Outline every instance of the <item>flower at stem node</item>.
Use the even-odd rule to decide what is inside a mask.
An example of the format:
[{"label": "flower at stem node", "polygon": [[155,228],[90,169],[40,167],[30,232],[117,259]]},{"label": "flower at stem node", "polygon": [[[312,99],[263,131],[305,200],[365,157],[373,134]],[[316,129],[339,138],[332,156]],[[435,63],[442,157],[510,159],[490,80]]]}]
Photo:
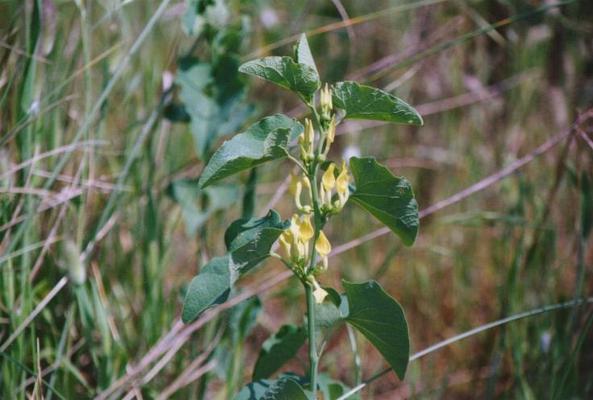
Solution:
[{"label": "flower at stem node", "polygon": [[317,252],[320,257],[321,264],[317,266],[323,271],[326,271],[328,268],[328,256],[331,251],[331,245],[329,241],[323,231],[320,231],[317,239],[315,244],[315,248]]},{"label": "flower at stem node", "polygon": [[[343,208],[349,197],[349,185],[350,177],[345,163],[343,160],[337,179],[335,175],[336,167],[334,163],[330,163],[323,175],[319,191],[320,202],[321,207],[326,213],[331,214],[338,212]],[[338,197],[335,201],[332,201],[334,190]]]}]

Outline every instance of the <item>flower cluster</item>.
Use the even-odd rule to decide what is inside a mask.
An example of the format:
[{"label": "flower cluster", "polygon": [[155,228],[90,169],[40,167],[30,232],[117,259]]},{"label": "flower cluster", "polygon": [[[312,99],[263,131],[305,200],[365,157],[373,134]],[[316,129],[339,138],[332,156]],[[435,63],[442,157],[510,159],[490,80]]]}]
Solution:
[{"label": "flower cluster", "polygon": [[[319,114],[315,114],[319,130],[318,135],[311,119],[305,119],[304,130],[298,138],[301,159],[304,173],[292,176],[289,188],[298,212],[292,216],[289,228],[284,231],[279,239],[284,261],[301,279],[312,287],[315,301],[322,302],[327,293],[318,283],[315,277],[328,269],[328,257],[331,251],[331,245],[322,229],[328,217],[341,211],[348,199],[350,175],[344,161],[338,169],[335,163],[325,161],[331,146],[335,140],[336,122],[333,110],[331,89],[326,85],[320,90]],[[325,169],[321,177],[321,182],[313,187],[311,182],[317,182],[316,174],[320,166]]]},{"label": "flower cluster", "polygon": [[[319,193],[321,203],[322,211],[328,214],[332,214],[341,211],[349,196],[349,175],[344,160],[339,173],[336,179],[335,173],[336,167],[334,163],[330,163],[322,177]],[[332,201],[334,189],[337,195],[337,199]]]}]

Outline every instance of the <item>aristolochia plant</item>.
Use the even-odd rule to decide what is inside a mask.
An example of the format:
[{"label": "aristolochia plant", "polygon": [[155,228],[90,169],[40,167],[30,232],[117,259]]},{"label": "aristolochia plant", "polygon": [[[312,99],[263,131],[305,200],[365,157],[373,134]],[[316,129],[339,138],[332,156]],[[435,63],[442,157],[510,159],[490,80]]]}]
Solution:
[{"label": "aristolochia plant", "polygon": [[[415,125],[423,124],[420,115],[405,102],[381,90],[351,81],[322,86],[307,40],[303,34],[295,50],[295,57],[266,57],[248,62],[239,67],[241,72],[259,77],[294,92],[310,109],[310,118],[305,118],[304,124],[281,114],[266,117],[222,145],[212,157],[202,172],[199,187],[204,188],[219,180],[269,161],[287,158],[297,165],[299,173],[293,176],[290,187],[297,211],[286,221],[273,209],[263,218],[234,221],[228,228],[224,238],[228,254],[211,259],[190,283],[185,300],[182,318],[188,324],[207,309],[227,300],[237,279],[269,257],[277,258],[292,271],[305,288],[307,309],[306,328],[287,325],[265,342],[254,369],[253,381],[238,394],[237,399],[315,399],[321,390],[324,399],[335,399],[347,389],[344,385],[318,374],[318,365],[323,346],[322,342],[330,327],[343,321],[357,330],[373,344],[400,378],[404,378],[409,358],[408,328],[401,306],[374,281],[362,283],[343,282],[345,293],[340,295],[335,289],[320,286],[321,276],[328,270],[331,245],[323,230],[327,223],[348,204],[355,203],[390,228],[407,245],[412,245],[417,235],[419,222],[418,209],[411,186],[405,178],[395,176],[373,158],[363,157],[337,162],[328,159],[328,153],[335,139],[336,127],[345,119],[368,119]],[[308,375],[283,374],[275,380],[269,379],[284,363],[294,356],[304,341],[308,341],[309,367]],[[275,243],[279,243],[279,253],[275,252]]]}]

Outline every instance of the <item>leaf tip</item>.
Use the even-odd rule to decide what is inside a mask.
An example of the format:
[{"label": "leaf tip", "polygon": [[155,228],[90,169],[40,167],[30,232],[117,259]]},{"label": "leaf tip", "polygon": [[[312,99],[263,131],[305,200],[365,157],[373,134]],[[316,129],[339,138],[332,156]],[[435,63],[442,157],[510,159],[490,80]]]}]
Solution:
[{"label": "leaf tip", "polygon": [[198,189],[202,190],[203,189],[210,185],[210,179],[204,178],[205,177],[200,177],[200,178],[198,181]]}]

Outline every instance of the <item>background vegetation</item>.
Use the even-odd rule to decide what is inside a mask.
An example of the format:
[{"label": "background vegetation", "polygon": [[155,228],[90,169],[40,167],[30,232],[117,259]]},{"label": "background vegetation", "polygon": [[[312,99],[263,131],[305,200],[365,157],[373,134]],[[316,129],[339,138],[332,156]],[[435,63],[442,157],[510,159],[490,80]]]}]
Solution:
[{"label": "background vegetation", "polygon": [[[593,113],[593,3],[583,0],[552,2],[516,0],[326,1],[122,1],[0,0],[0,367],[0,398],[226,398],[249,380],[260,344],[284,322],[302,314],[300,285],[278,264],[244,280],[230,305],[249,298],[240,308],[218,307],[187,327],[178,320],[184,287],[209,257],[222,253],[224,227],[241,215],[263,215],[273,203],[287,217],[291,201],[284,201],[289,167],[263,168],[219,192],[199,193],[195,184],[204,162],[223,139],[268,112],[302,113],[295,99],[274,87],[238,76],[236,66],[243,60],[270,54],[286,54],[301,32],[307,32],[324,81],[332,82],[347,76],[392,91],[415,106],[425,119],[423,128],[347,122],[331,151],[344,154],[375,154],[395,172],[411,179],[422,211],[421,232],[415,247],[405,248],[364,213],[352,209],[335,220],[330,234],[335,256],[325,280],[376,278],[406,309],[414,351],[497,319],[546,305],[585,297],[593,292],[591,230],[593,207]],[[593,391],[592,307],[570,307],[516,321],[454,343],[413,362],[404,383],[387,373],[363,390],[362,398],[591,398]],[[357,379],[347,330],[343,330],[330,343],[321,369],[354,384]],[[353,337],[361,350],[364,380],[385,367],[380,357],[362,337]],[[301,373],[304,366],[296,361],[285,369]]]}]

